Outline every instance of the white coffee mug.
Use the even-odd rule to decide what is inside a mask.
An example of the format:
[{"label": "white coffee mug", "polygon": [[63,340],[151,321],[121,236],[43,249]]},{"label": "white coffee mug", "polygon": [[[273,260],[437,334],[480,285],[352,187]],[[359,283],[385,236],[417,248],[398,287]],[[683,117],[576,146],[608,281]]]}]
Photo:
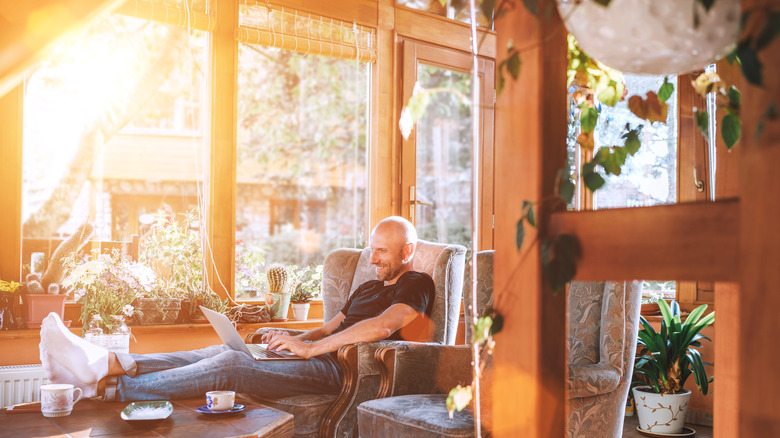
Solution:
[{"label": "white coffee mug", "polygon": [[75,403],[80,400],[82,396],[82,392],[81,388],[76,388],[71,384],[48,384],[40,386],[41,394],[41,411],[44,417],[55,417],[66,416],[70,414]]},{"label": "white coffee mug", "polygon": [[235,391],[211,391],[206,393],[206,398],[207,402],[206,407],[212,411],[225,411],[233,408],[235,400]]}]

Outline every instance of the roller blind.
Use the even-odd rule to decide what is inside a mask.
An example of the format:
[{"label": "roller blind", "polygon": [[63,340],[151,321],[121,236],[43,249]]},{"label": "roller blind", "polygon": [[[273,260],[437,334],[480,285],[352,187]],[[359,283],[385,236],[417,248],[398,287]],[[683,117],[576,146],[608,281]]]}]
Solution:
[{"label": "roller blind", "polygon": [[240,42],[273,47],[305,53],[310,53],[346,59],[355,59],[365,62],[374,62],[376,58],[376,33],[374,29],[356,24],[283,7],[268,3],[251,0],[241,0],[239,12],[239,26],[236,30],[236,39]]},{"label": "roller blind", "polygon": [[213,31],[216,22],[215,11],[212,4],[213,0],[128,0],[116,11],[122,14],[169,24],[181,26],[204,31]]}]

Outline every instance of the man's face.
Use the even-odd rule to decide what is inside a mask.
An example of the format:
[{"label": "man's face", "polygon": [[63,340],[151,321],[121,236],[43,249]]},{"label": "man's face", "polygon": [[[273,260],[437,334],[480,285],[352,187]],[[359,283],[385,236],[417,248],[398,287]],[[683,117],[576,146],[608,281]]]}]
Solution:
[{"label": "man's face", "polygon": [[377,278],[382,281],[393,281],[399,276],[404,266],[403,253],[404,245],[397,239],[393,240],[389,233],[378,232],[371,236],[370,246],[372,251],[370,263],[376,266]]}]

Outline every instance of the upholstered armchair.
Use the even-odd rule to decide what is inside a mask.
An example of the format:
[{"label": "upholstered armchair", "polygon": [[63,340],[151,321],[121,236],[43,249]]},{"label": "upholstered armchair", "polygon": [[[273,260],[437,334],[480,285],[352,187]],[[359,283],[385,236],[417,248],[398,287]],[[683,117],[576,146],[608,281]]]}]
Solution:
[{"label": "upholstered armchair", "polygon": [[[573,282],[569,289],[569,345],[570,367],[568,384],[570,412],[567,422],[567,437],[621,437],[626,397],[631,379],[637,337],[641,283],[589,283]],[[474,429],[474,421],[470,410],[466,409],[449,419],[445,406],[446,393],[458,384],[465,385],[471,381],[471,352],[468,346],[441,346],[399,343],[381,348],[377,353],[383,378],[380,397],[393,396],[365,402],[357,408],[360,436],[375,437],[472,436]],[[487,362],[481,387],[481,414],[484,434],[489,434],[491,411],[492,362]],[[492,278],[479,287],[479,294],[492,294]],[[463,295],[471,291],[467,283]]]},{"label": "upholstered armchair", "polygon": [[[251,397],[264,404],[294,414],[295,437],[350,437],[356,429],[356,409],[358,404],[377,396],[380,379],[378,366],[373,357],[376,349],[390,341],[382,341],[371,343],[359,343],[341,347],[336,354],[342,370],[343,381],[340,393],[304,395],[275,399]],[[462,292],[465,256],[465,247],[458,245],[440,244],[419,240],[414,260],[414,270],[429,274],[433,278],[436,291],[430,329],[422,340],[442,344],[454,344],[457,328]],[[322,292],[324,317],[328,321],[339,313],[352,293],[364,282],[377,279],[375,269],[370,263],[370,249],[337,249],[326,257],[323,268]],[[268,328],[246,336],[247,343],[259,342],[259,338]],[[292,335],[301,331],[288,330]]]}]

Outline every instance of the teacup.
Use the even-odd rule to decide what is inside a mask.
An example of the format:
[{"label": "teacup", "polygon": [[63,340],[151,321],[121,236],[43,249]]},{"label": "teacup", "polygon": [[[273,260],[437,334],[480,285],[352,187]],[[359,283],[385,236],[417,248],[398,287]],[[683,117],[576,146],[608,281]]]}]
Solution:
[{"label": "teacup", "polygon": [[206,407],[212,411],[225,411],[233,408],[235,400],[235,391],[211,391],[206,393],[206,401],[207,399]]},{"label": "teacup", "polygon": [[76,388],[71,384],[47,384],[40,387],[41,393],[41,411],[44,417],[55,417],[66,416],[70,414],[75,403],[80,400],[83,394],[81,388]]}]

